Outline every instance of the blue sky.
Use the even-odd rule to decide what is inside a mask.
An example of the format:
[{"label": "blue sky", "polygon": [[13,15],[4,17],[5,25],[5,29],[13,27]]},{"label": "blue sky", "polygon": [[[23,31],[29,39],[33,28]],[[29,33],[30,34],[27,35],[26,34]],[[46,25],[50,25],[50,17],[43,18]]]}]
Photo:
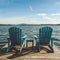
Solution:
[{"label": "blue sky", "polygon": [[0,24],[19,24],[23,23],[32,24],[60,24],[60,0],[0,0]]}]

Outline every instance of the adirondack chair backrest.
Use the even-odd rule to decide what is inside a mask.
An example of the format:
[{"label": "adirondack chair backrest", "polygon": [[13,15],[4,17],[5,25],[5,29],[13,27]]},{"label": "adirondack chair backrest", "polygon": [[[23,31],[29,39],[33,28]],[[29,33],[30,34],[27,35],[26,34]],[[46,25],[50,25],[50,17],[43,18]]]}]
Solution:
[{"label": "adirondack chair backrest", "polygon": [[21,29],[15,27],[11,27],[9,30],[9,34],[11,42],[12,45],[16,45],[20,44],[21,40],[20,42],[21,36]]},{"label": "adirondack chair backrest", "polygon": [[39,29],[39,38],[40,44],[45,45],[49,44],[50,42],[51,37],[53,29],[50,27],[43,27]]}]

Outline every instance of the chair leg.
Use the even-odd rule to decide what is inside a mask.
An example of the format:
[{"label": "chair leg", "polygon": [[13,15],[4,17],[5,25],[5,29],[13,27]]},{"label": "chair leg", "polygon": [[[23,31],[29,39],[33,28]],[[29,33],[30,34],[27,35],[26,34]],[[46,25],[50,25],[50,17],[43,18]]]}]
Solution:
[{"label": "chair leg", "polygon": [[23,47],[25,43],[25,40],[24,43],[20,44],[20,55],[21,55]]},{"label": "chair leg", "polygon": [[32,51],[34,48],[34,41],[32,41]]},{"label": "chair leg", "polygon": [[54,53],[54,52],[53,48],[49,45],[49,49],[50,48],[52,53]]},{"label": "chair leg", "polygon": [[26,49],[28,49],[28,42],[26,40]]},{"label": "chair leg", "polygon": [[40,49],[40,44],[38,42],[37,47],[37,51],[40,52],[41,48]]},{"label": "chair leg", "polygon": [[28,42],[26,42],[26,48],[28,48]]},{"label": "chair leg", "polygon": [[20,44],[20,56],[22,52],[22,46]]},{"label": "chair leg", "polygon": [[41,49],[39,45],[37,48],[38,53],[39,52],[40,52]]},{"label": "chair leg", "polygon": [[20,47],[20,53],[21,55],[22,51],[24,44],[23,47],[21,44]]}]

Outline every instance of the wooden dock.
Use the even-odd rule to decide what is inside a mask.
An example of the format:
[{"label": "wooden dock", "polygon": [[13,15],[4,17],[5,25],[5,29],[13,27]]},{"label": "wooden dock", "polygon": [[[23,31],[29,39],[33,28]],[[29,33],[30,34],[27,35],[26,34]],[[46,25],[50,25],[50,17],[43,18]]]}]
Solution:
[{"label": "wooden dock", "polygon": [[[44,46],[45,47],[41,47],[41,51],[40,52],[36,52],[36,49],[35,46],[33,52],[31,47],[27,48],[29,49],[27,51],[26,48],[23,48],[23,51],[21,56],[18,51],[16,54],[16,51],[12,51],[8,53],[4,52],[6,51],[6,46],[8,45],[4,46],[1,50],[0,48],[0,60],[60,60],[60,52],[57,46],[54,46],[54,53],[48,52],[50,51],[48,47]],[[16,48],[19,48],[17,45]]]}]

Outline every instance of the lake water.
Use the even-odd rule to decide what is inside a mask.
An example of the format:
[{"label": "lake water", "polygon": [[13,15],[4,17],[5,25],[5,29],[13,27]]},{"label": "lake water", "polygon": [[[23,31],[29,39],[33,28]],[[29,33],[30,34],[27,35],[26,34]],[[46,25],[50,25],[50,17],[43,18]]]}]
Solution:
[{"label": "lake water", "polygon": [[[34,35],[35,33],[35,35],[39,34],[39,28],[46,26],[52,27],[53,29],[52,37],[59,39],[60,39],[60,25],[55,26],[57,25],[53,26],[55,25],[39,25],[41,26],[34,25],[36,26],[32,25],[31,26],[25,25],[27,26],[19,25],[14,25],[14,27],[18,27],[18,28],[22,29],[22,35],[28,35],[29,34]],[[9,35],[8,29],[13,26],[0,26],[0,42],[5,41],[7,41],[7,38]],[[60,47],[60,41],[55,41],[55,44],[59,46],[57,47]],[[4,36],[3,37],[3,35],[4,35]]]}]

